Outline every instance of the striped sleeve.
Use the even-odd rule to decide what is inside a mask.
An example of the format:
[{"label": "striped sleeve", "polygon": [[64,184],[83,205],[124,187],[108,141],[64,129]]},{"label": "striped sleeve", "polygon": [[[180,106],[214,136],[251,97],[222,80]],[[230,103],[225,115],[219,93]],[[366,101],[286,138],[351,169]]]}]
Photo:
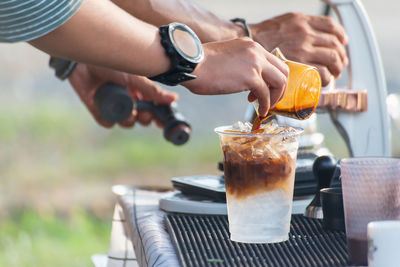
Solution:
[{"label": "striped sleeve", "polygon": [[68,20],[79,8],[83,0],[0,0],[0,42],[16,42],[33,40],[50,32],[58,27]]}]

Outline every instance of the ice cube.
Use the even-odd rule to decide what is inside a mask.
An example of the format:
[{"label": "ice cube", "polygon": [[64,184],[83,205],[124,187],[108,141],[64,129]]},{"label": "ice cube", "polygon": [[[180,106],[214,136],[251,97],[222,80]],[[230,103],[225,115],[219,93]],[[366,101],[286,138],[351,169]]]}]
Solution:
[{"label": "ice cube", "polygon": [[280,154],[274,146],[268,143],[266,144],[265,145],[265,152],[268,156],[270,158],[274,159],[278,159],[280,158]]},{"label": "ice cube", "polygon": [[258,159],[262,160],[264,157],[264,149],[259,147],[253,147],[252,150],[252,155],[253,159],[258,160]]},{"label": "ice cube", "polygon": [[245,132],[249,132],[251,131],[251,127],[252,127],[250,123],[246,122],[244,123],[241,121],[236,121],[232,126],[232,130],[236,131]]},{"label": "ice cube", "polygon": [[279,127],[277,121],[275,120],[271,120],[271,121],[263,125],[261,129],[262,129],[265,134],[270,134],[272,133]]},{"label": "ice cube", "polygon": [[244,123],[244,124],[246,128],[247,130],[248,128],[249,133],[251,131],[252,127],[252,123],[251,123],[247,121]]},{"label": "ice cube", "polygon": [[233,150],[232,150],[230,151],[228,152],[230,153],[226,153],[226,159],[224,160],[231,162],[236,162],[236,163],[240,162],[244,160],[240,154]]}]

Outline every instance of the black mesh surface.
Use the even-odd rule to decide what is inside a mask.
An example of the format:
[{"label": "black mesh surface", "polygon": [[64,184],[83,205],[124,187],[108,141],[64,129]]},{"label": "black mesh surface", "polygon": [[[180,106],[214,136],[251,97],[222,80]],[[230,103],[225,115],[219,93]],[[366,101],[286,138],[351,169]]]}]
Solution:
[{"label": "black mesh surface", "polygon": [[320,220],[307,218],[301,215],[294,215],[291,222],[290,237],[288,241],[271,244],[246,244],[230,241],[229,236],[227,216],[201,215],[191,215],[169,214],[165,219],[168,230],[182,266],[192,266],[196,267],[205,266],[258,266],[263,267],[270,266],[289,267],[293,266],[308,267],[346,266],[347,253],[345,232],[325,231]]}]

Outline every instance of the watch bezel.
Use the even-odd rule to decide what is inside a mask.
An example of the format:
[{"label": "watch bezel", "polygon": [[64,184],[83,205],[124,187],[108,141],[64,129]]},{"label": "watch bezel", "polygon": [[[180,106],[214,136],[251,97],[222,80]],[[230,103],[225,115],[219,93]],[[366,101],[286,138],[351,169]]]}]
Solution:
[{"label": "watch bezel", "polygon": [[[204,57],[204,53],[200,39],[198,37],[194,31],[190,29],[187,25],[181,23],[175,22],[169,24],[168,31],[169,38],[171,42],[174,46],[177,53],[186,60],[192,63],[197,64],[201,62]],[[173,34],[176,29],[184,30],[185,31],[189,33],[190,35],[194,40],[197,47],[198,51],[197,55],[194,57],[189,56],[182,51],[177,44],[174,38]]]}]

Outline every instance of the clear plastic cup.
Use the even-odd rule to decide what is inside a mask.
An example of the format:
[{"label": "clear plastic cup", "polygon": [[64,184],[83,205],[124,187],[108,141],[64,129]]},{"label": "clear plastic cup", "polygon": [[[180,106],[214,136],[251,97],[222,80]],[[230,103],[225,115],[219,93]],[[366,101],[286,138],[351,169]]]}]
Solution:
[{"label": "clear plastic cup", "polygon": [[368,248],[367,237],[367,226],[369,222],[383,220],[400,220],[400,159],[392,158],[349,158],[340,160],[341,169],[344,207],[346,231],[348,246],[349,262],[353,264],[367,265],[367,252]]},{"label": "clear plastic cup", "polygon": [[274,134],[264,134],[233,132],[229,130],[231,126],[223,126],[215,129],[220,138],[220,142],[224,157],[224,168],[230,237],[232,241],[248,243],[273,243],[287,240],[290,227],[295,170],[298,144],[298,137],[302,130],[290,128],[291,131],[282,130]]}]

